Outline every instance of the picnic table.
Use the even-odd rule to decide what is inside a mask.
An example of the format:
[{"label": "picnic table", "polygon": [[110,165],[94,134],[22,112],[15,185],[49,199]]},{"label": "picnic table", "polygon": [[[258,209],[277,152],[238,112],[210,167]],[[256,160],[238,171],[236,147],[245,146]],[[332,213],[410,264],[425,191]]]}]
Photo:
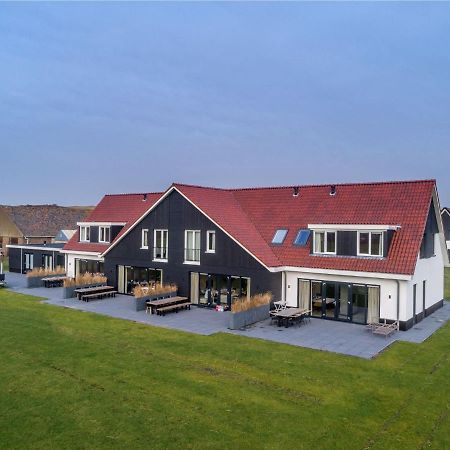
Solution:
[{"label": "picnic table", "polygon": [[44,282],[44,287],[49,288],[57,287],[61,287],[63,285],[64,281],[64,280],[68,278],[67,276],[61,276],[51,276],[43,278],[42,277],[43,284]]},{"label": "picnic table", "polygon": [[97,298],[101,298],[106,297],[115,296],[117,292],[113,286],[101,285],[103,286],[96,286],[85,288],[80,288],[73,290],[79,300],[89,301],[90,299]]},{"label": "picnic table", "polygon": [[156,312],[157,315],[162,315],[164,316],[166,312],[177,312],[181,309],[190,309],[191,304],[186,297],[175,296],[157,300],[150,301],[146,302],[147,306],[146,312],[153,314]]},{"label": "picnic table", "polygon": [[300,323],[307,317],[311,310],[300,308],[287,308],[280,311],[276,311],[271,314],[272,319],[276,319],[279,327],[283,325],[287,328],[295,323]]}]

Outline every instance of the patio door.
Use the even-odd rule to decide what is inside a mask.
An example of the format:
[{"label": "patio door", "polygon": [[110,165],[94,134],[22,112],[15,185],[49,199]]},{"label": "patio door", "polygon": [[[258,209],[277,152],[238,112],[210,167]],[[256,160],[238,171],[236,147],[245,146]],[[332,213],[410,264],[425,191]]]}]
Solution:
[{"label": "patio door", "polygon": [[122,265],[118,265],[117,268],[118,283],[117,284],[118,288],[118,292],[122,294],[126,293],[125,280],[125,267]]},{"label": "patio door", "polygon": [[31,270],[34,268],[34,254],[26,253],[24,255],[24,272]]},{"label": "patio door", "polygon": [[341,320],[352,321],[351,305],[350,296],[351,288],[350,284],[339,283],[337,289],[336,312],[336,319]]},{"label": "patio door", "polygon": [[51,255],[43,255],[43,265],[44,269],[49,270],[53,269],[53,256]]},{"label": "patio door", "polygon": [[198,304],[199,302],[200,286],[200,274],[196,272],[191,272],[190,281],[190,302],[194,304]]}]

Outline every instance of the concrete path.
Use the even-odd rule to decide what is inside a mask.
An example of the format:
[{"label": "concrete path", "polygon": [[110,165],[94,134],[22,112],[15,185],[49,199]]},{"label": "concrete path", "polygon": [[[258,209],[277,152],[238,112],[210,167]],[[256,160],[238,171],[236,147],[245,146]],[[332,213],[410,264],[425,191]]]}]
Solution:
[{"label": "concrete path", "polygon": [[400,331],[387,338],[371,334],[364,326],[353,324],[316,319],[312,319],[307,323],[299,327],[281,328],[270,324],[270,319],[241,330],[228,330],[229,312],[218,312],[209,309],[194,307],[190,310],[169,314],[163,317],[135,311],[132,297],[120,295],[115,298],[86,302],[82,302],[75,299],[62,299],[62,288],[42,288],[26,289],[25,284],[25,276],[18,274],[8,273],[6,277],[8,288],[16,292],[43,297],[46,303],[90,312],[151,325],[204,335],[209,335],[220,332],[262,339],[297,346],[326,351],[365,358],[372,358],[381,352],[395,341],[422,342],[430,336],[439,328],[450,319],[450,302],[445,302],[444,306],[407,331]]}]

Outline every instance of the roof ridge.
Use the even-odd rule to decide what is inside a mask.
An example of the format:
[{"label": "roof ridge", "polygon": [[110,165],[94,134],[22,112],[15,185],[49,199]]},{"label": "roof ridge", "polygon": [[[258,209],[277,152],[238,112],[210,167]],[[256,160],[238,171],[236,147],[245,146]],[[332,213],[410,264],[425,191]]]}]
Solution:
[{"label": "roof ridge", "polygon": [[108,194],[104,194],[104,197],[119,196],[126,196],[145,195],[143,194],[150,195],[160,195],[165,193],[165,191],[161,191],[163,192],[142,192],[126,193]]},{"label": "roof ridge", "polygon": [[274,186],[263,186],[247,187],[225,188],[182,183],[172,183],[171,187],[174,186],[190,187],[203,189],[216,190],[231,192],[251,190],[290,189],[297,187],[302,188],[323,187],[327,187],[331,185],[338,186],[360,186],[383,185],[394,184],[392,185],[405,184],[430,183],[436,184],[436,179],[416,179],[414,180],[399,180],[364,182],[355,182],[333,183],[303,184],[282,185]]}]

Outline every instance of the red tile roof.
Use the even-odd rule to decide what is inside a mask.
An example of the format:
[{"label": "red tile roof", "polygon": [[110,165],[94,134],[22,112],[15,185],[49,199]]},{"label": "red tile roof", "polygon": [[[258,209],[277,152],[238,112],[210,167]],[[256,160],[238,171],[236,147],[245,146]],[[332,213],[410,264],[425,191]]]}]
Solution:
[{"label": "red tile roof", "polygon": [[[105,195],[99,203],[83,222],[92,222],[125,223],[124,227],[110,244],[92,243],[79,242],[79,233],[78,230],[64,247],[64,250],[103,253],[114,243],[121,238],[122,235],[161,197],[162,193],[150,193],[142,194],[127,194]],[[146,199],[144,202],[144,195],[146,195]]]},{"label": "red tile roof", "polygon": [[[299,186],[299,197],[293,197],[293,187],[254,188],[248,189],[220,189],[178,184],[173,185],[262,262],[269,267],[283,266],[403,274],[413,274],[435,185],[435,180],[419,181],[390,182],[336,185],[336,196],[330,196],[330,185]],[[308,224],[345,224],[400,225],[400,229],[395,232],[387,258],[381,259],[354,257],[310,255],[310,245],[302,247],[292,245],[298,230],[307,228]],[[283,244],[275,246],[270,243],[277,228],[285,228],[289,230]]]}]

